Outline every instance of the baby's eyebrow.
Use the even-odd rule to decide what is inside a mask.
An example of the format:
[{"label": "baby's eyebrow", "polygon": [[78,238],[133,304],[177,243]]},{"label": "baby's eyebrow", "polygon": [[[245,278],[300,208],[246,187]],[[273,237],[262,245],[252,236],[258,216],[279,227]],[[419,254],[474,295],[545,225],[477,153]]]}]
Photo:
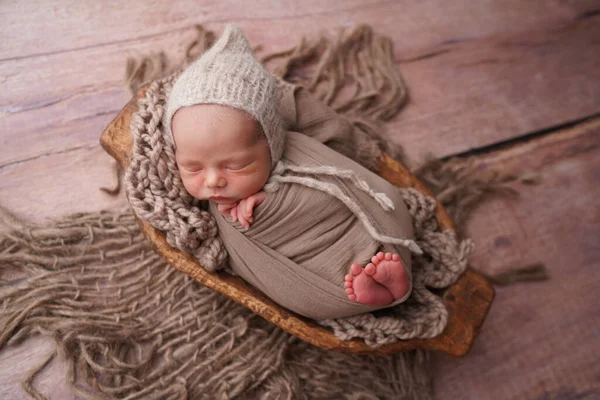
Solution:
[{"label": "baby's eyebrow", "polygon": [[237,153],[224,158],[223,161],[225,163],[235,161],[246,160],[250,158],[250,155],[245,153]]},{"label": "baby's eyebrow", "polygon": [[201,164],[201,161],[196,159],[186,159],[182,160],[176,160],[177,164],[185,166],[196,166]]}]

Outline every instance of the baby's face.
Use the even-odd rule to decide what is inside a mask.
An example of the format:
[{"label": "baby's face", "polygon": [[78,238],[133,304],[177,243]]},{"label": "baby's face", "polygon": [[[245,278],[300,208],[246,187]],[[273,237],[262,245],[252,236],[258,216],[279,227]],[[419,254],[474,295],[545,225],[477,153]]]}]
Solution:
[{"label": "baby's face", "polygon": [[175,114],[172,120],[172,131],[176,146],[176,160],[183,183],[187,191],[197,199],[208,199],[220,204],[231,204],[259,192],[268,179],[270,170],[270,154],[267,142],[260,130],[260,124],[244,112],[227,106],[211,104],[205,104],[180,108]]}]

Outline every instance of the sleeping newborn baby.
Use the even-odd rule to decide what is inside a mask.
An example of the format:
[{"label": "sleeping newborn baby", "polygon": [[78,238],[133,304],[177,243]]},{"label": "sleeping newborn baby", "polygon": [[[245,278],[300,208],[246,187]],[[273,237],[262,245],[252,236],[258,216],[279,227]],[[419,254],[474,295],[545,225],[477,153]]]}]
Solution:
[{"label": "sleeping newborn baby", "polygon": [[[195,198],[209,201],[209,209],[217,220],[219,231],[229,255],[232,269],[275,301],[300,314],[317,319],[345,317],[404,302],[411,292],[410,252],[421,253],[412,239],[412,226],[409,214],[397,190],[386,181],[307,135],[285,129],[278,105],[277,82],[257,61],[239,28],[230,25],[209,51],[182,73],[175,83],[167,101],[165,124],[167,135],[174,145],[176,161],[184,187]],[[327,108],[322,104],[315,104],[316,108]]]},{"label": "sleeping newborn baby", "polygon": [[[176,159],[183,183],[187,191],[196,198],[213,201],[221,214],[231,218],[231,221],[239,221],[247,230],[253,222],[255,207],[263,202],[267,194],[261,190],[269,178],[271,162],[268,144],[258,122],[243,111],[226,106],[211,104],[204,104],[181,108],[174,117],[172,123],[173,134],[177,148]],[[350,272],[345,278],[345,290],[350,300],[371,305],[386,305],[405,296],[409,288],[408,276],[398,254],[378,252],[363,269],[357,262],[348,267]]]}]

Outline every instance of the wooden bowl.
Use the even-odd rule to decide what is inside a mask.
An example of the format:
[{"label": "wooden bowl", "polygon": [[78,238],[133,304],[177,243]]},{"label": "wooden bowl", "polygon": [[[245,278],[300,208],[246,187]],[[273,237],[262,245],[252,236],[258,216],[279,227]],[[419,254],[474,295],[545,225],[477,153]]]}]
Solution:
[{"label": "wooden bowl", "polygon": [[[443,292],[442,299],[448,310],[448,323],[444,331],[437,337],[430,339],[411,339],[373,349],[360,340],[343,341],[334,336],[332,332],[310,320],[280,306],[240,278],[223,273],[209,273],[190,255],[172,247],[167,243],[165,235],[144,221],[139,220],[143,232],[157,252],[171,265],[206,286],[221,293],[292,334],[303,340],[321,348],[355,353],[389,355],[401,351],[420,348],[438,350],[457,356],[462,356],[468,352],[487,314],[494,296],[494,289],[485,277],[469,269],[451,286]],[[103,148],[117,160],[124,171],[128,166],[133,140],[130,130],[130,124],[133,113],[137,110],[137,100],[144,95],[145,86],[138,93],[122,110],[101,135],[100,142]],[[385,154],[380,166],[379,174],[393,184],[400,187],[413,187],[428,195],[432,194],[405,167]],[[436,214],[439,223],[443,229],[454,228],[453,223],[439,202]]]}]

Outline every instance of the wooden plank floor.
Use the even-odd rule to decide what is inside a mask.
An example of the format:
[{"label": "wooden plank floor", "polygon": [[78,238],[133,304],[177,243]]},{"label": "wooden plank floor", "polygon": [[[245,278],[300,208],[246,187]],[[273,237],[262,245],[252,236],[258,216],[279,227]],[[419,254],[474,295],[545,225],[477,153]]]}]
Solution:
[{"label": "wooden plank floor", "polygon": [[[600,399],[600,335],[597,288],[600,283],[600,109],[600,5],[597,0],[562,1],[514,0],[475,2],[467,0],[407,2],[376,0],[209,1],[72,1],[38,2],[26,0],[17,2],[0,2],[0,179],[0,203],[22,217],[38,221],[72,212],[125,206],[124,195],[113,198],[97,189],[113,183],[111,160],[98,146],[98,135],[130,98],[122,83],[127,56],[163,49],[175,58],[182,55],[182,45],[194,36],[194,24],[200,23],[219,32],[228,21],[240,24],[254,44],[263,43],[268,50],[282,49],[296,43],[301,36],[366,22],[394,40],[396,62],[410,89],[410,103],[389,126],[388,138],[402,144],[414,164],[429,152],[439,157],[477,153],[481,168],[498,167],[516,171],[527,169],[539,171],[543,178],[541,185],[520,187],[521,199],[497,199],[476,210],[467,228],[479,246],[471,262],[476,269],[496,273],[508,267],[543,262],[551,272],[551,281],[498,288],[496,300],[472,351],[463,359],[435,356],[436,399]],[[22,375],[54,349],[51,340],[36,338],[0,352],[0,399],[20,399],[26,397],[19,384]],[[35,382],[51,399],[74,399],[64,379],[64,365],[56,362]]]}]

